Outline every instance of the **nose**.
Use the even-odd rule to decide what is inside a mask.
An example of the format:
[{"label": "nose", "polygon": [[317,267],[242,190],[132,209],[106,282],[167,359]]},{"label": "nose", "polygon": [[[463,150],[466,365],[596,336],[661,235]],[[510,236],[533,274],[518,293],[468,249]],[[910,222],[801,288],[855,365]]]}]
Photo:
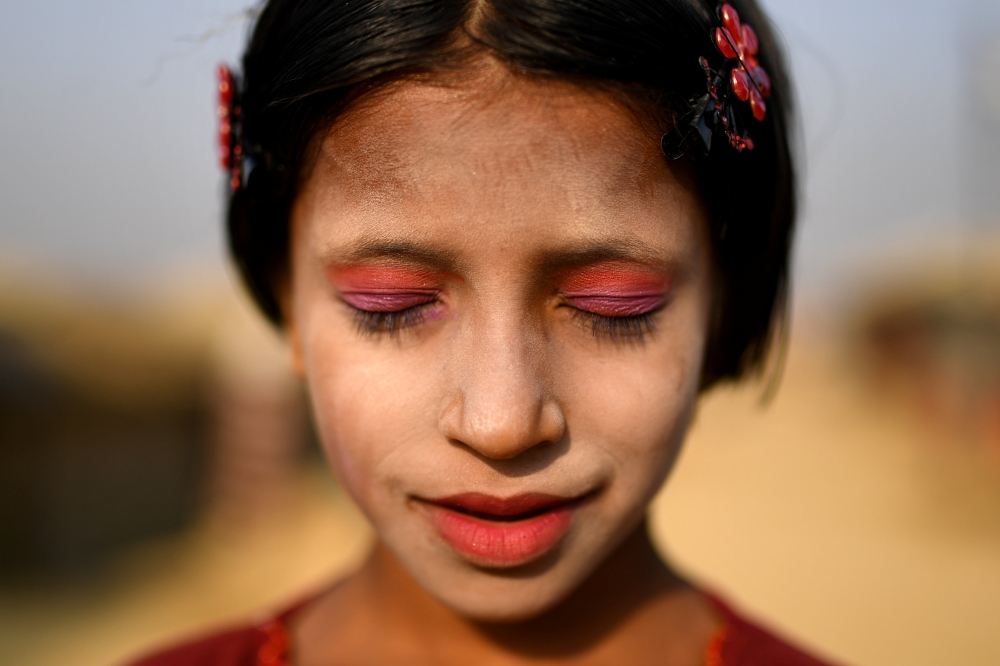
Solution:
[{"label": "nose", "polygon": [[546,386],[546,357],[543,336],[527,327],[501,322],[486,324],[481,321],[454,341],[452,361],[456,370],[454,377],[455,385],[440,414],[440,430],[451,441],[460,443],[491,459],[511,459],[538,445],[558,442],[563,438],[566,426],[563,411]]}]

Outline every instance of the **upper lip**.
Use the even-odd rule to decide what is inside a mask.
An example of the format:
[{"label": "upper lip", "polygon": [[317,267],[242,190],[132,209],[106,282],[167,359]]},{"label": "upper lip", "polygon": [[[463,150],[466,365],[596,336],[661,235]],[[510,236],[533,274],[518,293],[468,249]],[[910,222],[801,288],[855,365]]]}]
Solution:
[{"label": "upper lip", "polygon": [[495,520],[500,519],[515,520],[526,519],[553,509],[580,502],[590,494],[574,497],[566,497],[540,493],[526,493],[508,497],[498,497],[473,492],[453,495],[426,501],[432,504],[482,518]]}]

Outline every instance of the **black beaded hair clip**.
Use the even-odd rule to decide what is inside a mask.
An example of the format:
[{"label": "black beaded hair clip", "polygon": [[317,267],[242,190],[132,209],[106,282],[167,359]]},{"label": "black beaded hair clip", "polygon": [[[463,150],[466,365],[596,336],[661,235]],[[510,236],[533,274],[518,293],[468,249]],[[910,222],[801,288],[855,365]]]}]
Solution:
[{"label": "black beaded hair clip", "polygon": [[712,41],[725,59],[718,71],[712,69],[704,55],[698,59],[707,80],[707,93],[692,101],[690,112],[677,121],[673,129],[663,135],[661,143],[664,154],[671,159],[679,159],[694,145],[700,145],[706,154],[711,148],[713,134],[721,128],[733,148],[740,152],[754,149],[753,140],[745,127],[735,101],[748,102],[753,116],[758,121],[763,121],[766,115],[765,99],[771,95],[771,83],[768,74],[756,59],[759,47],[757,35],[750,25],[742,22],[735,8],[727,3],[719,6],[718,13],[722,25],[712,30]]}]

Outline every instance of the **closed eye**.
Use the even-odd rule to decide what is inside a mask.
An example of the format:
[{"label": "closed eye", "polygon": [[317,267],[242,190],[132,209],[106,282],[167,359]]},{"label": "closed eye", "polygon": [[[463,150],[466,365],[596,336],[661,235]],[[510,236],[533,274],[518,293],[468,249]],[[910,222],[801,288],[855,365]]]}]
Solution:
[{"label": "closed eye", "polygon": [[358,310],[374,312],[398,312],[422,305],[436,300],[439,292],[435,289],[368,289],[366,290],[342,290],[340,296],[350,306]]},{"label": "closed eye", "polygon": [[644,294],[613,296],[603,295],[566,295],[566,305],[572,308],[574,318],[588,327],[594,337],[615,340],[642,341],[645,335],[654,332],[654,315],[665,306],[665,297],[661,294],[652,295]]},{"label": "closed eye", "polygon": [[407,290],[389,289],[372,289],[363,291],[347,291],[340,294],[342,300],[353,309],[355,314],[354,320],[359,333],[370,336],[381,334],[392,336],[407,328],[418,325],[424,321],[428,308],[438,303],[439,291],[432,289],[411,289]]},{"label": "closed eye", "polygon": [[604,338],[613,341],[642,341],[646,334],[651,334],[655,331],[653,313],[624,317],[610,317],[599,315],[581,310],[573,309],[573,316],[589,329],[595,338]]},{"label": "closed eye", "polygon": [[653,312],[663,304],[664,298],[663,294],[641,294],[639,295],[566,295],[567,302],[573,307],[579,310],[598,315],[609,317],[621,317],[640,316]]}]

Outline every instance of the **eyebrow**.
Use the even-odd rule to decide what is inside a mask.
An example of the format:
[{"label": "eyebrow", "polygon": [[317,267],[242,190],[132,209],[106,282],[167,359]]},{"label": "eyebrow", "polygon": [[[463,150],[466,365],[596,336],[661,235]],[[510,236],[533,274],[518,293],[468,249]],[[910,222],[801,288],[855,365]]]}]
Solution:
[{"label": "eyebrow", "polygon": [[564,270],[577,268],[596,263],[616,261],[642,264],[653,267],[661,267],[669,263],[662,250],[637,239],[615,240],[591,241],[583,245],[547,252],[541,257],[540,266],[543,272],[554,273]]},{"label": "eyebrow", "polygon": [[377,260],[394,260],[417,264],[440,270],[453,271],[458,263],[456,257],[451,253],[407,241],[373,238],[368,238],[357,241],[349,246],[346,250],[324,253],[322,258],[325,263],[356,263]]},{"label": "eyebrow", "polygon": [[[597,263],[614,261],[641,264],[649,267],[660,268],[671,263],[660,248],[636,239],[607,239],[589,241],[582,244],[545,251],[532,262],[534,272],[548,275]],[[356,241],[343,250],[338,249],[323,253],[322,260],[324,264],[348,264],[375,261],[400,261],[424,266],[436,270],[458,273],[461,263],[454,253],[410,241],[384,238],[364,238]]]}]

